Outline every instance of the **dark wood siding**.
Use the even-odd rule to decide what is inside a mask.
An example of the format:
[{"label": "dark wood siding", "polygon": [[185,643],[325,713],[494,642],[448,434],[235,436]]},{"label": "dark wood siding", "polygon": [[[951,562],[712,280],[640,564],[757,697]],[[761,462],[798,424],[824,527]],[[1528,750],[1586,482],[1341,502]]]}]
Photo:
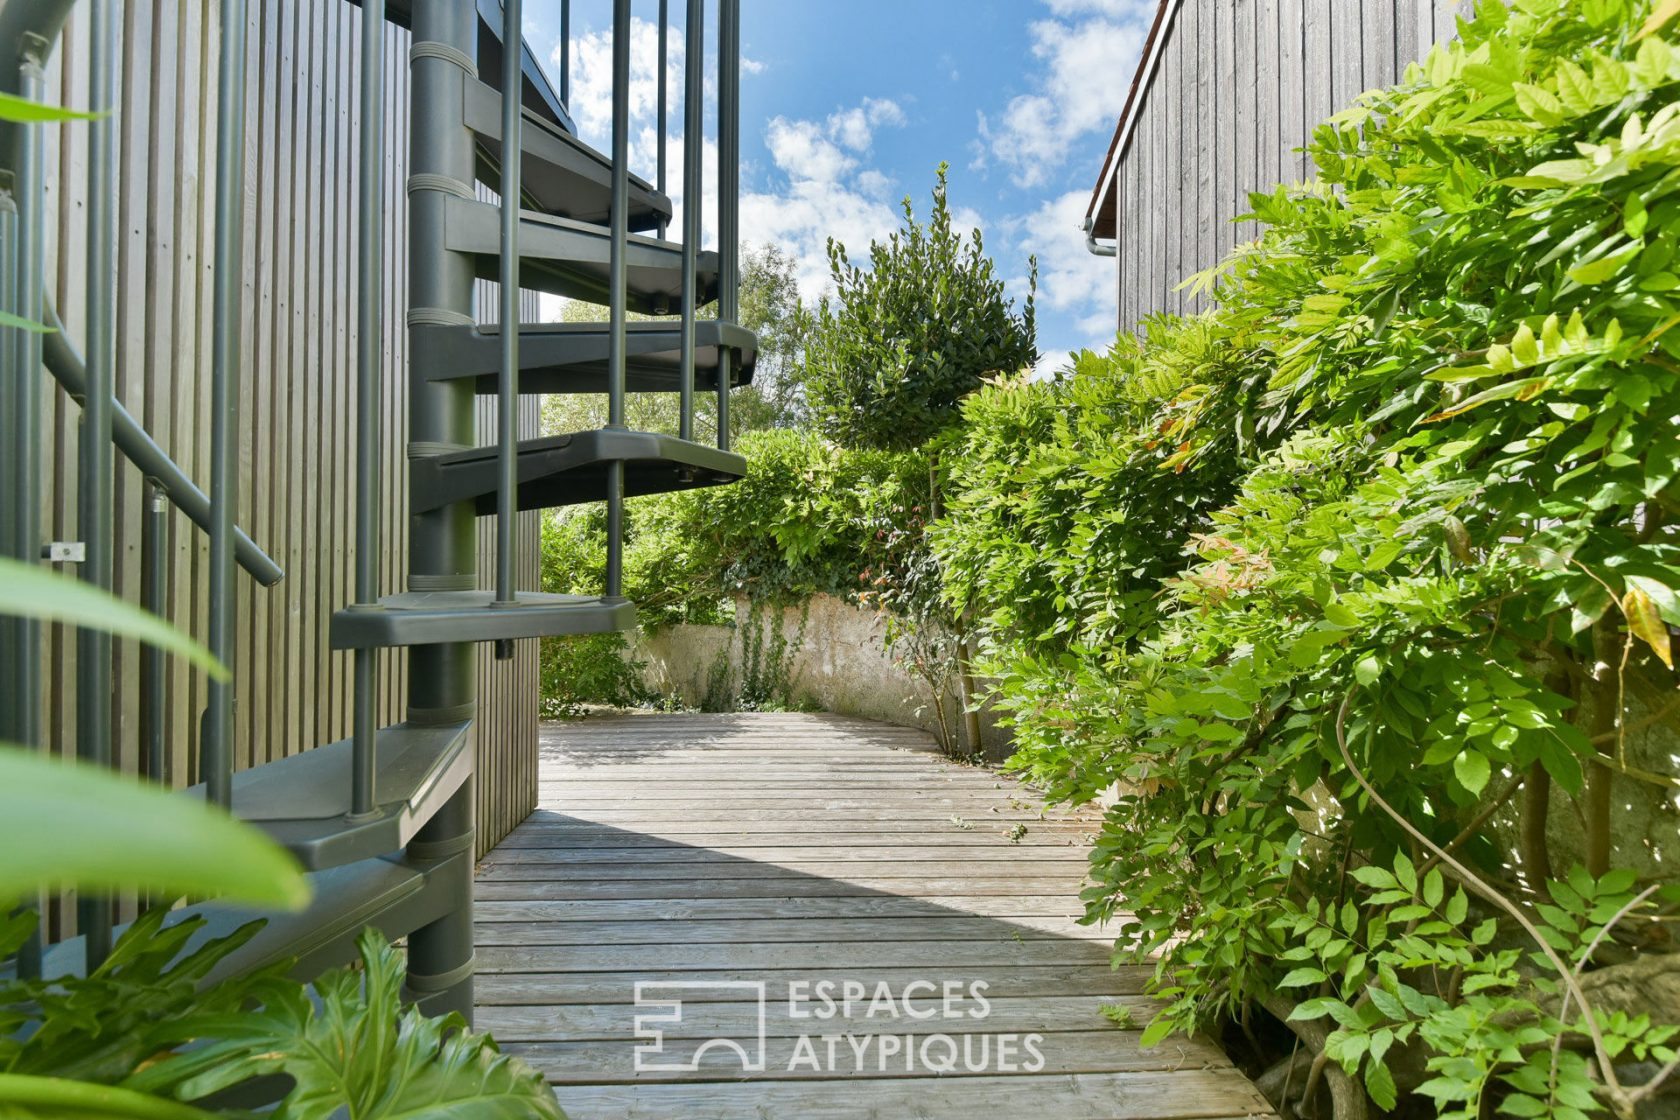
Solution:
[{"label": "dark wood siding", "polygon": [[1130,331],[1149,313],[1200,310],[1206,303],[1176,290],[1183,278],[1215,264],[1237,245],[1258,235],[1256,223],[1232,221],[1249,210],[1249,193],[1300,179],[1312,169],[1300,149],[1315,126],[1365,90],[1395,83],[1408,62],[1425,54],[1430,44],[1454,35],[1457,0],[1181,0],[1164,27],[1154,66],[1140,95],[1118,162],[1115,185],[1119,327]]},{"label": "dark wood siding", "polygon": [[[343,0],[252,0],[250,17],[238,523],[287,570],[284,582],[268,590],[241,576],[236,653],[238,764],[249,767],[350,735],[351,658],[328,650],[327,621],[353,595],[355,274],[358,59],[362,11]],[[123,403],[201,487],[207,483],[216,52],[215,5],[133,0],[123,6],[123,70],[119,79],[118,393]],[[387,25],[387,181],[386,234],[382,580],[386,591],[401,590],[406,568],[406,164],[409,33]],[[523,818],[536,800],[536,643],[525,642],[512,662],[482,661],[478,742],[481,853]],[[84,336],[86,129],[73,125],[49,131],[49,288],[73,338]],[[75,521],[77,405],[55,391],[47,397],[48,454],[44,525],[53,539],[80,539]],[[169,514],[169,617],[183,631],[204,635],[209,542],[183,515]],[[190,783],[205,692],[203,676],[176,663],[169,680],[166,728],[172,784]],[[118,454],[116,544],[118,593],[131,600],[139,596],[143,478]],[[74,636],[57,628],[48,633],[48,735],[55,750],[71,750],[75,741]],[[53,63],[49,87],[65,105],[86,106],[87,9],[77,7]],[[140,767],[136,647],[117,645],[116,747],[125,770]],[[381,658],[381,719],[401,719],[406,657],[397,652]],[[537,586],[537,516],[522,515],[521,587]],[[537,434],[534,399],[521,419],[527,434]],[[480,435],[491,440],[494,408],[483,409]],[[480,571],[492,573],[491,552],[481,548]],[[537,317],[536,298],[526,296],[526,314]]]}]

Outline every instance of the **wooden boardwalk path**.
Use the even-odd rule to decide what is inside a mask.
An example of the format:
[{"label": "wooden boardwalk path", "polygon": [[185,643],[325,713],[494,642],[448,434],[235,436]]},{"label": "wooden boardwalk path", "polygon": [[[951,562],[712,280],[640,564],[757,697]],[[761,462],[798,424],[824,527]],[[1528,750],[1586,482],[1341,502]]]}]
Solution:
[{"label": "wooden boardwalk path", "polygon": [[[483,862],[478,878],[478,1025],[545,1072],[573,1120],[971,1120],[976,1117],[1093,1120],[1248,1116],[1269,1111],[1263,1099],[1215,1045],[1178,1040],[1142,1051],[1138,1032],[1150,1015],[1141,968],[1109,969],[1109,934],[1076,925],[1090,822],[1068,813],[1045,814],[1033,793],[1007,777],[941,759],[923,734],[841,717],[785,714],[636,715],[543,727],[540,808]],[[1128,1030],[1102,1012],[1114,1003],[1132,1011]]]}]

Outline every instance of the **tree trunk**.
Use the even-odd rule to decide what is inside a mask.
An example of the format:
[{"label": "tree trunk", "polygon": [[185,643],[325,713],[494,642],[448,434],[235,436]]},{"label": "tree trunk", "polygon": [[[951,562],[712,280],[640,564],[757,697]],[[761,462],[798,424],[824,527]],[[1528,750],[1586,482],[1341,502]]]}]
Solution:
[{"label": "tree trunk", "polygon": [[[953,621],[954,635],[957,644],[956,675],[960,702],[963,710],[963,724],[967,749],[970,755],[983,754],[981,724],[975,700],[975,690],[970,664],[973,654],[973,647],[965,619],[959,617]],[[929,523],[942,517],[942,501],[937,448],[929,447]]]}]

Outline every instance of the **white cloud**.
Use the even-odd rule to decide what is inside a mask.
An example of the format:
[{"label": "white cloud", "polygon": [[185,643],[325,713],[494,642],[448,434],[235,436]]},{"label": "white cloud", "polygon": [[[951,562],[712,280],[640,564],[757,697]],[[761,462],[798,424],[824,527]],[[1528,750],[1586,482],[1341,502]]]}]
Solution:
[{"label": "white cloud", "polygon": [[1046,183],[1072,154],[1083,151],[1076,141],[1092,132],[1112,129],[1122,109],[1132,75],[1156,7],[1154,0],[1044,0],[1053,17],[1031,24],[1032,54],[1039,64],[1031,79],[1031,91],[1015,96],[1000,113],[979,115],[978,167],[994,161],[1008,168],[1018,186],[1031,187]]},{"label": "white cloud", "polygon": [[[612,53],[610,28],[575,37],[572,47],[571,113],[580,138],[601,152],[610,152],[612,137]],[[629,105],[630,113],[629,147],[631,172],[652,183],[656,178],[659,134],[657,118],[658,74],[657,23],[637,17],[632,20]],[[666,127],[667,191],[673,202],[673,231],[680,231],[683,215],[683,179],[686,152],[683,144],[685,37],[676,25],[670,31],[665,76],[668,98]],[[712,124],[706,124],[702,141],[702,183],[707,204],[703,218],[704,242],[715,245],[718,154]],[[703,119],[715,123],[716,93],[712,67],[707,66],[704,90]],[[556,66],[559,62],[558,43],[551,52]]]},{"label": "white cloud", "polygon": [[743,241],[776,244],[791,254],[802,296],[809,301],[818,298],[830,283],[826,244],[830,236],[842,242],[855,257],[861,257],[872,240],[882,240],[898,226],[898,212],[891,194],[892,180],[880,170],[863,164],[879,128],[904,126],[907,119],[900,105],[888,99],[865,98],[858,105],[839,109],[822,121],[776,117],[767,124],[764,139],[781,181],[760,192],[745,194],[740,207]]},{"label": "white cloud", "polygon": [[[1011,243],[1010,255],[1021,259],[1033,254],[1038,260],[1038,304],[1041,309],[1056,313],[1094,348],[1105,348],[1115,327],[1115,272],[1112,258],[1094,256],[1086,250],[1082,222],[1089,193],[1078,188],[1047,200],[1029,213],[1004,220],[998,224]],[[1010,291],[1018,296],[1025,296],[1027,280],[1024,273],[1009,278]],[[1038,368],[1044,372],[1051,368],[1046,364],[1054,356],[1066,357],[1066,350],[1048,350]]]}]

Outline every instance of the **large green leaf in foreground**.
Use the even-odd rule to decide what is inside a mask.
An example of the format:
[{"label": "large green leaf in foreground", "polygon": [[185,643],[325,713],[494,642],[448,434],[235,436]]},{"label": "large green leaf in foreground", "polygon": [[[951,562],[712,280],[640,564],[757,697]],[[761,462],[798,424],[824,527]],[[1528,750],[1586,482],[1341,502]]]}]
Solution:
[{"label": "large green leaf in foreground", "polygon": [[202,646],[171,626],[164,620],[88,584],[61,575],[40,566],[0,558],[0,614],[87,627],[142,641],[182,656],[218,680],[226,680],[229,672]]},{"label": "large green leaf in foreground", "polygon": [[0,908],[40,887],[63,885],[90,891],[134,889],[162,894],[225,898],[251,904],[294,909],[306,904],[311,891],[292,857],[257,830],[209,806],[115,774],[46,757],[0,743],[0,885]]},{"label": "large green leaf in foreground", "polygon": [[314,999],[291,983],[279,980],[254,993],[264,1006],[257,1013],[207,1016],[188,1024],[192,1033],[178,1041],[215,1040],[144,1069],[126,1082],[129,1087],[191,1101],[260,1076],[285,1073],[296,1083],[276,1113],[275,1120],[326,1120],[346,1108],[350,1120],[565,1120],[553,1094],[540,1075],[518,1059],[500,1054],[488,1036],[471,1032],[458,1014],[428,1019],[416,1009],[399,1006],[404,956],[370,929],[359,940],[363,969],[330,971],[313,984]]}]

